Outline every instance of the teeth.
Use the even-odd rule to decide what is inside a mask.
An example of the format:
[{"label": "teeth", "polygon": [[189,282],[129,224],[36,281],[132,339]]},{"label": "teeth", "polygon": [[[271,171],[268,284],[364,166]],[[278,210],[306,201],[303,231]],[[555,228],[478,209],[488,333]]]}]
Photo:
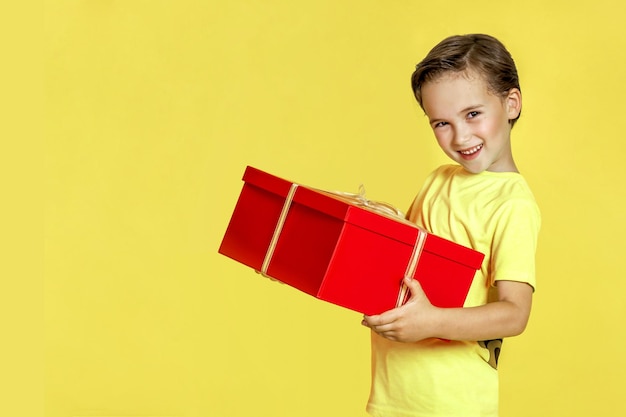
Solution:
[{"label": "teeth", "polygon": [[476,152],[482,148],[484,146],[481,144],[466,150],[460,151],[458,151],[464,155],[470,155]]}]

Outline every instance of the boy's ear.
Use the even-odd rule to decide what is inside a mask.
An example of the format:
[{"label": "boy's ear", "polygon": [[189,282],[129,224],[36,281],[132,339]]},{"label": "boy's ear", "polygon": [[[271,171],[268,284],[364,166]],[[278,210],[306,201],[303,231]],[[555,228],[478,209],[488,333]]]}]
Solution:
[{"label": "boy's ear", "polygon": [[506,111],[507,109],[509,121],[510,120],[516,119],[519,115],[521,111],[522,104],[522,100],[521,91],[516,88],[512,88],[508,93],[505,99]]}]

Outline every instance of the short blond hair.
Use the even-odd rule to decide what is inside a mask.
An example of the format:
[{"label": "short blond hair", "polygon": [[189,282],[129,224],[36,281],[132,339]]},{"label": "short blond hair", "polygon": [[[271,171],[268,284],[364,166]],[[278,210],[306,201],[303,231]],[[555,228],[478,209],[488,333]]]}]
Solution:
[{"label": "short blond hair", "polygon": [[[506,96],[511,89],[516,88],[521,91],[517,69],[511,54],[501,42],[492,36],[483,34],[452,35],[435,46],[417,66],[411,78],[412,89],[419,104],[423,108],[421,89],[425,83],[432,81],[449,72],[459,73],[468,70],[472,70],[483,77],[492,93],[499,96]],[[519,115],[511,121],[511,125],[515,124],[521,114],[521,110]]]}]

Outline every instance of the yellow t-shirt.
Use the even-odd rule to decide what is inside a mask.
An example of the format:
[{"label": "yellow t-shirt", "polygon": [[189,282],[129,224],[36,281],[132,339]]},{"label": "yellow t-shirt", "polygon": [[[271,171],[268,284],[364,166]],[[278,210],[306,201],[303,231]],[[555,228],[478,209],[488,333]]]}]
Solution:
[{"label": "yellow t-shirt", "polygon": [[[437,169],[429,176],[407,215],[408,219],[432,233],[484,253],[485,257],[481,269],[477,271],[464,307],[483,305],[496,295],[493,283],[498,280],[509,280],[523,282],[535,287],[535,255],[537,238],[541,222],[539,210],[527,183],[519,173],[497,173],[485,171],[479,174],[470,174],[460,166],[446,165]],[[414,343],[391,342],[372,332],[372,385],[367,410],[372,416],[380,417],[498,417],[498,389],[497,362],[501,341],[444,341],[437,339],[429,339]]]}]

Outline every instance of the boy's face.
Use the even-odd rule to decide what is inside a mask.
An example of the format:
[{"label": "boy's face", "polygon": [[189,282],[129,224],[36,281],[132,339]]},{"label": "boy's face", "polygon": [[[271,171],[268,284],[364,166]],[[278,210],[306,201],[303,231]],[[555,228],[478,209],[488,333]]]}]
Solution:
[{"label": "boy's face", "polygon": [[495,95],[489,91],[483,78],[474,72],[465,72],[461,73],[448,73],[423,85],[421,90],[423,107],[433,129],[439,145],[448,156],[473,174],[485,171],[500,172],[518,172],[512,156],[510,140],[511,125],[508,121],[517,117],[521,109],[521,92],[517,89],[512,89],[504,98]]}]

